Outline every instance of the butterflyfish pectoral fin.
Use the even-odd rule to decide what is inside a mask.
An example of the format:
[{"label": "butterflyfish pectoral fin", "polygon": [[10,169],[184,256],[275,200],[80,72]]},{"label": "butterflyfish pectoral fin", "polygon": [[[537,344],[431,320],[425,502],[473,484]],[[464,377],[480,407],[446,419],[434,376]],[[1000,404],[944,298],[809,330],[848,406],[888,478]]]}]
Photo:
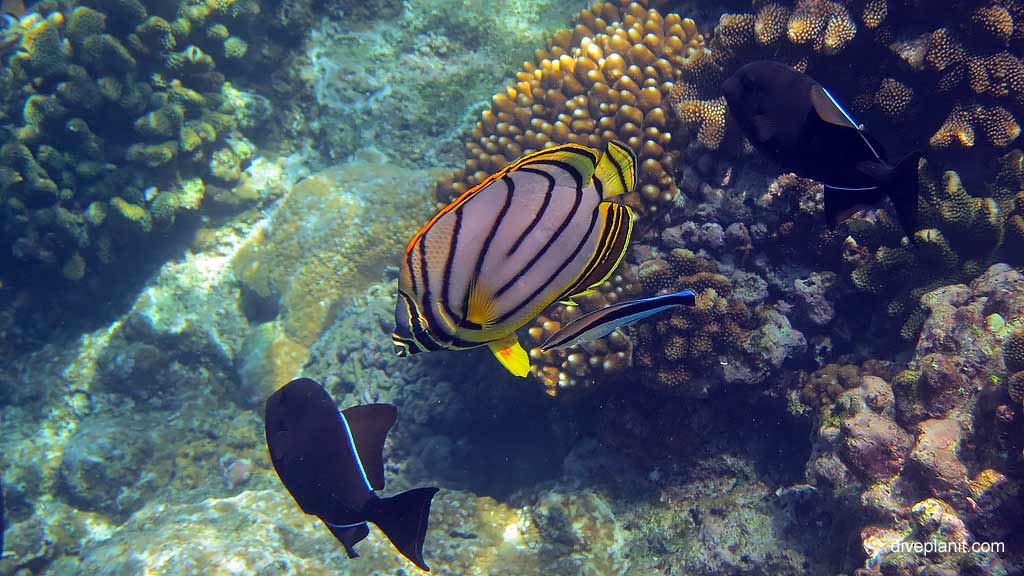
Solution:
[{"label": "butterflyfish pectoral fin", "polygon": [[598,163],[594,177],[602,183],[602,196],[607,199],[621,194],[633,192],[637,179],[637,159],[635,154],[629,146],[613,140],[609,142],[603,155]]},{"label": "butterflyfish pectoral fin", "polygon": [[517,337],[514,333],[507,337],[489,344],[489,348],[498,360],[509,372],[518,377],[526,377],[530,371],[530,363],[528,354],[519,342]]},{"label": "butterflyfish pectoral fin", "polygon": [[476,324],[482,329],[486,329],[493,325],[497,319],[498,315],[497,303],[491,291],[484,287],[479,282],[475,282],[470,286],[468,306],[466,313],[466,320]]}]

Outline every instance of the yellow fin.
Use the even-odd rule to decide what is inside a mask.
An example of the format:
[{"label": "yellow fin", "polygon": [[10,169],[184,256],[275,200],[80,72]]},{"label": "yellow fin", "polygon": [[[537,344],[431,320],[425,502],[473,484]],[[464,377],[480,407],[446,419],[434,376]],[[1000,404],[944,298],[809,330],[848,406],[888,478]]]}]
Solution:
[{"label": "yellow fin", "polygon": [[603,202],[598,206],[601,211],[602,233],[605,227],[613,227],[605,243],[598,246],[592,260],[579,279],[567,292],[570,300],[593,293],[605,282],[611,277],[621,262],[629,246],[634,218],[633,212],[628,206],[612,202]]},{"label": "yellow fin", "polygon": [[535,163],[551,163],[556,162],[570,166],[578,172],[583,186],[589,184],[598,165],[598,152],[588,147],[576,144],[566,144],[558,146],[554,146],[523,157],[512,166],[513,170]]},{"label": "yellow fin", "polygon": [[623,193],[629,193],[634,190],[637,179],[637,159],[635,153],[627,145],[613,140],[609,142],[597,166],[594,177],[601,181],[603,197],[607,199]]},{"label": "yellow fin", "polygon": [[497,305],[495,300],[489,290],[481,286],[479,282],[474,282],[470,288],[470,293],[466,318],[467,320],[476,324],[485,329],[493,325],[498,316]]},{"label": "yellow fin", "polygon": [[518,377],[526,377],[530,371],[530,363],[528,354],[519,343],[517,336],[513,333],[507,337],[495,342],[489,343],[489,348],[498,360],[509,372]]}]

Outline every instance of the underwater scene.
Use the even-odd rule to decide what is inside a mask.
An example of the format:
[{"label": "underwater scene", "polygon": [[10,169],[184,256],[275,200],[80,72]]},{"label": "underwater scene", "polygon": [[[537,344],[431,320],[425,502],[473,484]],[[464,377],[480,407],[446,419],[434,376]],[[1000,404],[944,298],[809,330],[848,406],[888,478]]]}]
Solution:
[{"label": "underwater scene", "polygon": [[1024,0],[40,0],[1,0],[0,41],[0,576],[302,575],[609,576],[1003,576],[1024,574],[1024,17]]}]

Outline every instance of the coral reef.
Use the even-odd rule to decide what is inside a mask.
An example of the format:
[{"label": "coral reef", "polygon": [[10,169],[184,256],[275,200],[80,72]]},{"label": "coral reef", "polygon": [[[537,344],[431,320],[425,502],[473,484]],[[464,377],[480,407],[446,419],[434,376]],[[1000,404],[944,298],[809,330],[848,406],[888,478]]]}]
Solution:
[{"label": "coral reef", "polygon": [[[682,82],[677,83],[670,97],[676,116],[697,133],[697,141],[706,149],[718,149],[729,133],[734,134],[720,90],[720,82],[742,63],[757,58],[773,58],[782,60],[827,82],[834,93],[846,96],[856,112],[875,112],[904,129],[903,140],[917,147],[928,141],[932,149],[962,152],[983,144],[998,149],[1008,146],[1020,135],[1019,119],[1024,101],[1024,64],[1019,57],[1021,20],[1024,14],[1016,0],[991,2],[978,0],[944,4],[929,10],[917,2],[870,1],[794,0],[751,3],[752,12],[722,14],[708,48],[686,64]],[[835,74],[850,65],[857,72]]]},{"label": "coral reef", "polygon": [[867,559],[864,567],[886,573],[920,570],[977,570],[981,573],[1001,573],[1007,560],[1019,561],[1010,550],[971,551],[969,547],[950,547],[951,552],[924,556],[893,546],[899,542],[926,542],[938,535],[947,542],[998,541],[1019,527],[1020,504],[1012,495],[1021,492],[1020,479],[1006,475],[1019,459],[1024,439],[1004,422],[1021,416],[1007,407],[1009,393],[998,384],[1002,357],[1013,357],[1016,340],[1007,326],[1020,321],[1024,306],[1020,290],[1024,281],[1019,272],[1002,264],[993,266],[968,286],[952,285],[929,292],[923,298],[928,311],[914,357],[906,369],[896,374],[881,365],[827,367],[806,378],[802,391],[791,390],[791,406],[819,406],[815,419],[818,437],[806,469],[807,479],[853,513]]},{"label": "coral reef", "polygon": [[329,12],[337,16],[313,22],[305,50],[310,61],[303,74],[314,95],[315,116],[310,117],[314,147],[325,157],[340,162],[369,143],[410,167],[424,168],[455,164],[464,160],[462,141],[483,104],[551,33],[570,24],[574,14],[588,3],[584,0],[499,0],[488,4],[425,0],[365,2],[326,2]]},{"label": "coral reef", "polygon": [[285,193],[272,217],[233,258],[232,266],[242,285],[244,308],[250,321],[265,323],[252,332],[246,340],[242,368],[245,396],[257,403],[282,382],[287,382],[308,357],[308,350],[326,328],[339,305],[360,294],[377,279],[408,239],[408,234],[428,218],[429,185],[438,173],[405,169],[388,162],[381,155],[368,152],[346,164],[302,180]]},{"label": "coral reef", "polygon": [[[638,328],[635,362],[641,373],[643,383],[652,389],[679,395],[705,397],[715,388],[729,382],[757,383],[771,370],[779,367],[791,350],[782,332],[790,332],[789,322],[783,318],[770,316],[768,312],[752,313],[743,302],[732,296],[733,287],[729,279],[719,273],[716,264],[683,249],[675,249],[664,259],[655,259],[642,262],[638,275],[647,293],[665,293],[688,289],[697,293],[697,305],[692,308],[680,308]],[[803,337],[796,331],[794,341],[797,348],[802,348]],[[774,358],[761,355],[762,351],[770,351],[782,356]]]},{"label": "coral reef", "polygon": [[292,62],[274,36],[274,24],[262,20],[260,0],[169,2],[151,0],[127,2],[54,0],[41,2],[5,31],[10,52],[0,76],[0,189],[1,281],[26,286],[63,280],[68,291],[110,291],[110,284],[136,272],[142,259],[160,252],[163,245],[210,208],[210,197],[227,198],[238,188],[238,205],[251,204],[262,197],[247,187],[243,171],[256,154],[254,140],[262,143],[280,119],[250,73],[257,69],[273,71]]},{"label": "coral reef", "polygon": [[905,339],[915,339],[926,314],[920,299],[924,293],[937,287],[971,280],[997,259],[1018,253],[1024,246],[1014,234],[1012,215],[1022,209],[1017,193],[1021,179],[1020,151],[1014,150],[1000,158],[998,172],[985,189],[972,193],[966,189],[957,171],[945,171],[940,176],[929,162],[922,161],[919,168],[919,230],[915,233],[914,245],[909,244],[888,210],[880,210],[866,217],[849,220],[840,232],[827,236],[822,249],[834,266],[843,271],[858,290],[877,296],[884,302],[888,315],[901,325],[900,334]]},{"label": "coral reef", "polygon": [[643,2],[603,2],[581,12],[575,29],[557,32],[546,49],[537,51],[535,62],[525,64],[513,83],[493,97],[490,109],[484,111],[466,147],[468,161],[453,176],[438,183],[437,198],[447,201],[523,154],[549,146],[569,142],[601,148],[603,140],[618,139],[630,145],[639,155],[638,197],[626,199],[643,214],[671,205],[678,192],[673,176],[675,156],[670,150],[669,114],[662,102],[677,81],[683,65],[704,47],[694,22],[674,14],[663,15]]}]

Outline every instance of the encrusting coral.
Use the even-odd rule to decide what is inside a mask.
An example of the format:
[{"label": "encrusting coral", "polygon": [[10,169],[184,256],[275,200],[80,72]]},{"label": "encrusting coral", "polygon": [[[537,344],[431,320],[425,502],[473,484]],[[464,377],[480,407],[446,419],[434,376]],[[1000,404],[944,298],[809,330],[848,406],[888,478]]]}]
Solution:
[{"label": "encrusting coral", "polygon": [[230,0],[182,2],[92,0],[87,2],[52,0],[40,3],[15,26],[20,33],[9,63],[0,74],[0,131],[5,143],[0,151],[0,217],[5,255],[38,270],[48,270],[71,280],[99,277],[105,266],[151,242],[153,231],[170,229],[179,214],[198,210],[208,184],[231,188],[254,149],[242,135],[270,117],[267,101],[236,90],[226,79],[258,62],[239,61],[246,43],[237,34],[249,34],[261,9],[259,0]]}]

